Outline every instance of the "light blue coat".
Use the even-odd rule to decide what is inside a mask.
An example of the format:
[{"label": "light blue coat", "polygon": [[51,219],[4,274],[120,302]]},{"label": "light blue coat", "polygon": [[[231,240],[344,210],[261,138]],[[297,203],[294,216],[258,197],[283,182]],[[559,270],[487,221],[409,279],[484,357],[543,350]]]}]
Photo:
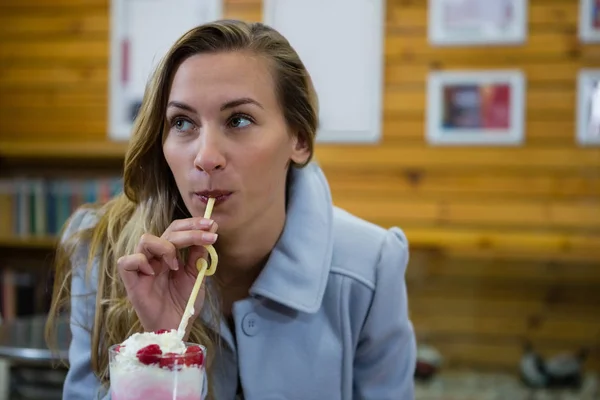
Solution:
[{"label": "light blue coat", "polygon": [[[217,400],[234,400],[239,373],[245,400],[414,400],[413,376],[416,360],[416,340],[408,314],[407,294],[404,277],[409,254],[407,239],[399,228],[387,230],[360,219],[334,206],[326,179],[319,167],[314,163],[291,174],[287,218],[285,228],[264,269],[251,288],[249,297],[234,304],[235,338],[225,321],[220,324],[223,347],[217,355],[213,385]],[[64,387],[64,399],[92,399],[100,383],[90,369],[90,334],[76,324],[72,324],[73,338],[69,354],[70,368]],[[72,319],[92,324],[94,300],[92,295],[88,300],[75,297],[72,303]],[[75,274],[72,285],[72,294],[94,293],[93,283],[88,287],[81,274]],[[80,214],[71,225],[90,225],[83,220],[92,219]]]}]

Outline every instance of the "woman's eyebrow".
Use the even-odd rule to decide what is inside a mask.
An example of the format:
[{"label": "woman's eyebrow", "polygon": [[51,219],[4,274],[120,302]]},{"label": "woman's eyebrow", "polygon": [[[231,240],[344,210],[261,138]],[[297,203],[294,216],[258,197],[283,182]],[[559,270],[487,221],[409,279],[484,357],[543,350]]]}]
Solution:
[{"label": "woman's eyebrow", "polygon": [[192,107],[184,103],[176,101],[170,101],[167,106],[167,108],[172,107],[174,107],[182,109],[193,113],[197,113],[197,111]]},{"label": "woman's eyebrow", "polygon": [[253,104],[261,108],[263,108],[263,107],[260,103],[253,99],[246,97],[245,98],[241,98],[237,99],[224,103],[221,107],[221,111],[225,110],[229,108],[233,108],[244,104]]}]

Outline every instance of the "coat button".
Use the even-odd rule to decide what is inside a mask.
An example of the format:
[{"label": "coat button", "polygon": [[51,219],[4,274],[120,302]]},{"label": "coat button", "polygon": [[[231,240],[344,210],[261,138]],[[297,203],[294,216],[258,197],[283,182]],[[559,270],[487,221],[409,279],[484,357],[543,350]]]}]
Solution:
[{"label": "coat button", "polygon": [[248,313],[243,319],[242,324],[242,328],[245,334],[249,336],[253,336],[257,334],[259,331],[259,322],[258,315],[255,313]]}]

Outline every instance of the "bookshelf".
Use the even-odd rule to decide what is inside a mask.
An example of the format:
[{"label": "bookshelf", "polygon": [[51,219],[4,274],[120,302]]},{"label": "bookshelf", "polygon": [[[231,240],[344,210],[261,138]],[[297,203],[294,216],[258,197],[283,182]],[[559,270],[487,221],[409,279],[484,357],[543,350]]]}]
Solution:
[{"label": "bookshelf", "polygon": [[53,141],[43,142],[0,141],[0,252],[23,251],[29,250],[47,254],[53,252],[57,239],[56,235],[70,214],[81,204],[92,202],[104,202],[121,190],[122,164],[127,144],[123,142],[97,141]]},{"label": "bookshelf", "polygon": [[98,140],[53,140],[42,138],[38,140],[0,140],[0,276],[1,286],[0,308],[7,320],[34,313],[45,313],[50,300],[48,288],[51,283],[51,267],[59,233],[65,221],[80,204],[91,202],[104,202],[122,190],[122,166],[127,144]]}]

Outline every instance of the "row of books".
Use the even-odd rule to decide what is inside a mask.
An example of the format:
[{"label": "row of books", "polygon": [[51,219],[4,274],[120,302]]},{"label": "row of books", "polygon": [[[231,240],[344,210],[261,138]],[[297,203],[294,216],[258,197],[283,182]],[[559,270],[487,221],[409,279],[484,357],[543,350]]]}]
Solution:
[{"label": "row of books", "polygon": [[66,179],[18,178],[0,181],[0,236],[39,237],[52,236],[57,234],[71,214],[81,205],[85,203],[104,203],[122,191],[122,177],[103,177]]}]

